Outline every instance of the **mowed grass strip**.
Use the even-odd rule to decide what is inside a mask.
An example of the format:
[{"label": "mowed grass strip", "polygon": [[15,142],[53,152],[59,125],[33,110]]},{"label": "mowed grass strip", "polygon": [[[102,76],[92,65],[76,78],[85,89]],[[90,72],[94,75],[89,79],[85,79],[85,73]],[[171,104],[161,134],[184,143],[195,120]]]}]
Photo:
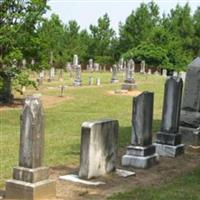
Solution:
[{"label": "mowed grass strip", "polygon": [[141,187],[137,187],[132,190],[132,191],[121,193],[115,194],[108,198],[106,199],[109,200],[200,200],[200,192],[199,188],[200,182],[200,167],[199,169],[195,171],[185,175],[181,177],[175,178],[172,182],[158,186]]}]

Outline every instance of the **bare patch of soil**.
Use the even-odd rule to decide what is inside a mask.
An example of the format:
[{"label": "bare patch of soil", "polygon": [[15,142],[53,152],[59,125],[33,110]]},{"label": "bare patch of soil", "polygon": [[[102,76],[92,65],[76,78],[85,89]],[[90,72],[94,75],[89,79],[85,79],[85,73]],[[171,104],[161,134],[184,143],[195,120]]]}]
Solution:
[{"label": "bare patch of soil", "polygon": [[141,91],[137,90],[130,91],[126,90],[118,90],[114,91],[108,91],[109,96],[110,95],[114,95],[127,96],[137,96],[142,93]]},{"label": "bare patch of soil", "polygon": [[[72,99],[72,97],[64,96],[65,97],[55,96],[47,96],[45,95],[41,97],[44,108],[48,108],[53,107],[65,101]],[[4,104],[0,105],[0,111],[3,110],[4,110],[21,109],[24,103],[25,98],[18,98],[13,100],[15,101],[11,104]]]},{"label": "bare patch of soil", "polygon": [[[95,186],[88,186],[77,183],[59,180],[59,175],[74,174],[78,174],[78,166],[73,166],[69,167],[61,166],[51,168],[51,178],[56,179],[57,195],[57,199],[62,200],[87,200],[92,199],[99,200],[105,199],[114,193],[120,192],[124,192],[139,186],[143,187],[148,186],[154,185],[154,186],[169,182],[174,178],[182,175],[191,171],[200,166],[199,152],[195,152],[188,149],[185,154],[179,157],[175,158],[160,158],[159,164],[149,169],[143,170],[142,169],[124,168],[136,172],[136,176],[132,176],[127,178],[120,177],[114,173],[112,173],[106,176],[94,179],[97,181],[102,181],[106,183],[105,185]],[[118,163],[120,163],[121,157],[124,154],[125,150],[121,149],[119,153]],[[119,164],[118,168],[123,168]]]}]

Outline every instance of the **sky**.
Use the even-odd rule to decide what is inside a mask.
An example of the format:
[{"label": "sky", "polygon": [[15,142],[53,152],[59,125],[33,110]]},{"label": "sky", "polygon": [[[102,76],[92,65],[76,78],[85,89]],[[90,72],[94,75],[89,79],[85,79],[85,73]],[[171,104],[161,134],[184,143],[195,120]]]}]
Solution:
[{"label": "sky", "polygon": [[[61,20],[66,24],[70,20],[76,20],[82,29],[88,29],[90,24],[96,25],[98,18],[102,16],[107,13],[110,19],[111,23],[111,27],[118,33],[118,28],[119,22],[124,23],[127,17],[131,14],[132,10],[135,10],[142,2],[147,3],[151,1],[147,0],[49,0],[47,4],[51,7],[51,11],[48,11],[47,16],[48,17],[53,13],[58,14]],[[167,13],[178,4],[183,5],[188,2],[189,3],[193,13],[199,5],[200,7],[200,0],[153,0],[159,6],[161,15],[163,12]]]}]

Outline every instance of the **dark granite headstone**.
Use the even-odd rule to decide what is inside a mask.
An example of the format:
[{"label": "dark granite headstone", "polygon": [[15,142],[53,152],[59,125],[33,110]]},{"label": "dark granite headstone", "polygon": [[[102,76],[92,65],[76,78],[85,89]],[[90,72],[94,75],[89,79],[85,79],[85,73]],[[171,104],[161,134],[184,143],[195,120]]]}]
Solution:
[{"label": "dark granite headstone", "polygon": [[195,145],[200,145],[200,57],[197,57],[192,63],[188,65],[188,70],[186,76],[185,88],[184,92],[183,101],[181,112],[180,125],[181,125],[180,130],[183,136],[183,142]]},{"label": "dark granite headstone", "polygon": [[133,99],[133,103],[132,124],[132,134],[131,145],[127,147],[127,150],[126,155],[123,156],[122,161],[122,165],[125,166],[132,166],[140,168],[147,168],[155,164],[158,160],[158,156],[155,152],[155,147],[152,143],[152,128],[153,112],[153,108],[154,94],[150,92],[143,92],[143,93]]},{"label": "dark granite headstone", "polygon": [[179,123],[180,113],[182,94],[183,82],[181,78],[177,77],[171,77],[166,81],[165,86],[164,98],[163,109],[161,127],[160,132],[158,132],[157,136],[156,145],[156,149],[158,154],[163,156],[174,157],[181,153],[184,153],[184,146],[181,142],[181,134],[177,133],[179,132]]}]

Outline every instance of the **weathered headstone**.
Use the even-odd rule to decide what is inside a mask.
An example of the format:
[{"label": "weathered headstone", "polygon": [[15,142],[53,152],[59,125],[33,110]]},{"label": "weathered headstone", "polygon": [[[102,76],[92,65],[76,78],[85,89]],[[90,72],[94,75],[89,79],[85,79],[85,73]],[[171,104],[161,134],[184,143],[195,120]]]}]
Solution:
[{"label": "weathered headstone", "polygon": [[119,67],[119,71],[122,71],[123,70],[124,60],[123,58],[120,58],[118,65]]},{"label": "weathered headstone", "polygon": [[81,146],[80,165],[79,176],[83,178],[89,179],[91,178],[100,176],[115,170],[116,166],[117,153],[118,139],[118,129],[119,125],[117,120],[107,119],[109,120],[101,120],[89,122],[85,122],[82,124],[81,137]]},{"label": "weathered headstone", "polygon": [[178,72],[174,71],[173,72],[173,76],[176,77],[178,76]]},{"label": "weathered headstone", "polygon": [[93,85],[93,81],[94,79],[91,75],[89,78],[89,85]]},{"label": "weathered headstone", "polygon": [[165,69],[162,70],[162,75],[163,77],[167,77],[167,70]]},{"label": "weathered headstone", "polygon": [[143,73],[144,75],[145,71],[145,61],[143,61],[145,60],[141,61],[141,66],[140,73]]},{"label": "weathered headstone", "polygon": [[26,63],[27,65],[26,59],[23,59],[22,62],[22,68],[26,68]]},{"label": "weathered headstone", "polygon": [[53,67],[51,67],[49,71],[49,79],[47,80],[52,81],[55,77],[55,68]]},{"label": "weathered headstone", "polygon": [[112,74],[111,83],[115,83],[119,82],[118,78],[117,77],[117,65],[113,65],[112,72]]},{"label": "weathered headstone", "polygon": [[178,76],[181,78],[182,78],[183,82],[185,82],[186,76],[186,72],[182,71],[180,71]]},{"label": "weathered headstone", "polygon": [[101,83],[101,82],[100,78],[97,78],[96,80],[96,84],[98,87]]},{"label": "weathered headstone", "polygon": [[147,74],[150,75],[152,74],[152,70],[150,69],[149,68]]},{"label": "weathered headstone", "polygon": [[74,86],[81,86],[82,82],[81,77],[81,65],[77,65],[75,68],[75,73]]},{"label": "weathered headstone", "polygon": [[73,66],[77,66],[79,62],[78,61],[78,56],[76,55],[74,55],[73,60]]},{"label": "weathered headstone", "polygon": [[43,69],[40,73],[39,71],[39,75],[37,81],[39,86],[43,84],[44,76],[44,71]]},{"label": "weathered headstone", "polygon": [[137,84],[136,84],[133,76],[134,72],[135,65],[133,60],[131,60],[133,59],[129,60],[128,65],[125,70],[126,72],[125,78],[126,76],[124,83],[122,84],[122,88],[123,90],[127,90],[131,91],[137,88]]},{"label": "weathered headstone", "polygon": [[99,63],[94,63],[94,69],[95,71],[99,71],[99,67],[100,67]]},{"label": "weathered headstone", "polygon": [[154,73],[154,75],[159,76],[160,74],[157,69]]},{"label": "weathered headstone", "polygon": [[181,112],[180,123],[180,132],[182,135],[182,139],[183,143],[195,145],[200,145],[200,57],[197,57],[192,63],[188,65],[188,70],[186,75],[186,79],[184,92],[183,101]]},{"label": "weathered headstone", "polygon": [[13,179],[6,181],[6,199],[25,199],[29,200],[44,199],[53,199],[56,197],[55,182],[49,179],[49,168],[43,166],[44,142],[44,113],[41,101],[38,97],[31,96],[26,98],[23,110],[21,117],[20,142],[19,159],[19,167],[14,167],[13,174]]},{"label": "weathered headstone", "polygon": [[152,145],[152,130],[153,112],[153,108],[154,94],[150,92],[143,92],[143,93],[133,99],[132,125],[132,134],[131,145],[127,147],[127,149],[126,156],[125,154],[122,158],[122,165],[125,166],[131,166],[139,168],[147,168],[157,163],[158,159],[158,155],[155,152],[155,145]]},{"label": "weathered headstone", "polygon": [[92,72],[94,68],[93,67],[93,59],[89,59],[89,64],[88,68],[90,68],[88,70]]},{"label": "weathered headstone", "polygon": [[176,156],[184,153],[184,146],[181,142],[181,134],[179,134],[179,125],[180,113],[181,105],[182,93],[183,83],[181,78],[177,77],[171,77],[166,81],[165,86],[164,98],[163,109],[161,127],[160,132],[157,133],[156,147],[156,151],[159,155],[169,157],[176,157]]}]

